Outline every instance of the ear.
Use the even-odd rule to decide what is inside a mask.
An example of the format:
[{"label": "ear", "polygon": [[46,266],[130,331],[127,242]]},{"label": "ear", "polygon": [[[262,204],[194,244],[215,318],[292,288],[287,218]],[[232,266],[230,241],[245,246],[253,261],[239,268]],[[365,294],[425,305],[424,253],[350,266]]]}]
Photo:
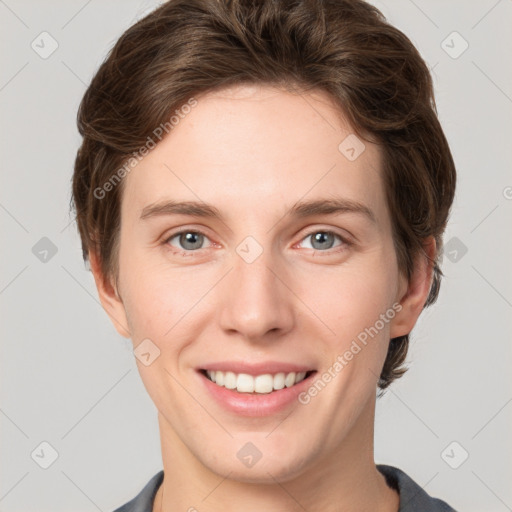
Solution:
[{"label": "ear", "polygon": [[95,251],[89,251],[89,259],[91,270],[93,274],[101,303],[117,331],[120,335],[126,338],[130,338],[131,336],[128,324],[126,312],[122,301],[117,291],[109,279],[105,278],[101,270],[100,258]]},{"label": "ear", "polygon": [[432,236],[426,239],[423,244],[424,249],[429,259],[421,251],[415,259],[414,268],[411,278],[408,283],[405,276],[401,275],[400,288],[396,301],[400,303],[402,308],[395,316],[391,322],[390,333],[390,338],[393,338],[406,335],[410,333],[416,323],[419,316],[428,297],[433,277],[433,266],[432,262],[436,254],[436,245],[435,238]]}]

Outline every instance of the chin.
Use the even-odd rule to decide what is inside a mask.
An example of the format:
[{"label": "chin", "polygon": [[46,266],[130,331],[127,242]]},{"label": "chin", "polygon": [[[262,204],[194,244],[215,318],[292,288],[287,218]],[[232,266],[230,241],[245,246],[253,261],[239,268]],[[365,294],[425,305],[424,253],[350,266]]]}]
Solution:
[{"label": "chin", "polygon": [[244,456],[244,452],[235,455],[235,457],[226,457],[222,459],[217,458],[210,464],[206,464],[210,470],[223,477],[229,475],[229,479],[240,482],[258,484],[269,484],[274,485],[276,481],[283,482],[289,481],[297,477],[303,472],[306,461],[305,457],[300,457],[295,453],[288,453],[286,458],[278,456],[274,451],[269,448],[269,453],[272,455],[266,458],[263,452],[258,460],[255,458],[251,461],[249,457]]}]

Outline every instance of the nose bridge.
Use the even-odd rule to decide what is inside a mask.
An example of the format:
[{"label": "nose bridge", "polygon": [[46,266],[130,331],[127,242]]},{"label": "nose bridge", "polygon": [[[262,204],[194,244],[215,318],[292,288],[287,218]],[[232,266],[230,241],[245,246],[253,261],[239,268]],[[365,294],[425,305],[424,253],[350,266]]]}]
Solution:
[{"label": "nose bridge", "polygon": [[237,247],[233,255],[232,264],[232,269],[225,284],[227,288],[219,305],[222,309],[220,314],[221,326],[226,330],[235,330],[245,337],[256,340],[264,337],[267,332],[274,330],[280,330],[285,331],[290,328],[293,318],[292,304],[286,292],[287,288],[280,282],[279,273],[280,263],[270,248],[265,248],[252,237],[247,237]]}]

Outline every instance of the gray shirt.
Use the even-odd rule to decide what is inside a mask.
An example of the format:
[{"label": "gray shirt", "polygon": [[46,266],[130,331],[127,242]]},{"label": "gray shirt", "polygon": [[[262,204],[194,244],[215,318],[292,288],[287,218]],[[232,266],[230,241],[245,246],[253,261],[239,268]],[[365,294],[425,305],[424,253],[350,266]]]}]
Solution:
[{"label": "gray shirt", "polygon": [[[457,512],[442,500],[430,496],[414,481],[405,473],[396,467],[386,465],[377,465],[378,470],[385,476],[388,485],[398,491],[400,498],[399,512]],[[153,503],[156,493],[163,480],[164,475],[164,471],[162,470],[154,475],[136,497],[113,512],[152,512]]]}]

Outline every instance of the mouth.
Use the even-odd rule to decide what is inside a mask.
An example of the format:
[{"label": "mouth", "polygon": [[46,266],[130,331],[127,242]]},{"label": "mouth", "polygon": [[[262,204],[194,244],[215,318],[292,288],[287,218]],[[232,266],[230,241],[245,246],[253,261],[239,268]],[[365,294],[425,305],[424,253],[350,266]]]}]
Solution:
[{"label": "mouth", "polygon": [[286,388],[291,388],[310,378],[318,371],[313,370],[298,372],[288,372],[268,373],[257,375],[252,375],[245,373],[236,373],[229,371],[225,371],[201,369],[198,371],[207,379],[218,386],[243,394],[250,394],[254,395],[261,394],[270,394]]}]

